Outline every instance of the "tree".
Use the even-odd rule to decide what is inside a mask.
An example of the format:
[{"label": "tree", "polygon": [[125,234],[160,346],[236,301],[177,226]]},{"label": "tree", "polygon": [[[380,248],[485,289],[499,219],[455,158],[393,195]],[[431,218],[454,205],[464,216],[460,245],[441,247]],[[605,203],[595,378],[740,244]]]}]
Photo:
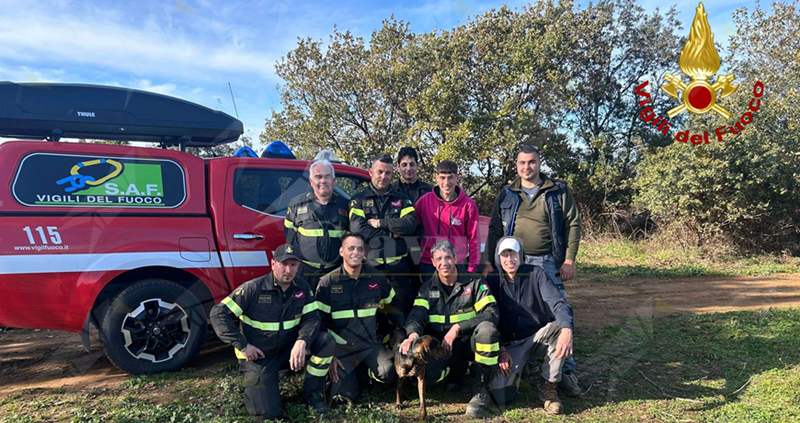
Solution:
[{"label": "tree", "polygon": [[[800,66],[798,56],[800,49],[800,15],[797,0],[792,3],[775,2],[770,15],[758,5],[751,11],[745,8],[738,9],[733,16],[737,32],[730,37],[730,52],[725,60],[741,87],[724,101],[732,108],[733,117],[726,122],[730,126],[746,111],[753,96],[753,85],[760,80],[766,88],[757,112],[753,113],[753,120],[739,135],[726,137],[726,141],[697,146],[676,143],[665,148],[654,148],[648,151],[635,184],[638,191],[636,202],[654,212],[663,225],[679,225],[692,231],[700,243],[723,235],[731,243],[750,249],[797,249],[800,230],[800,197],[795,195],[800,187],[800,96]],[[687,128],[694,132],[721,126],[718,118],[705,115],[690,118]]]}]

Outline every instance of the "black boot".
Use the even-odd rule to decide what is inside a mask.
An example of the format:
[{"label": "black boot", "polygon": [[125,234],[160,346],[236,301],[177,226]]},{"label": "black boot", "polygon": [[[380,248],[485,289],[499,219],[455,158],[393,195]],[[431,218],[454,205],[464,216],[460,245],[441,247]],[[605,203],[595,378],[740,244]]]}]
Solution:
[{"label": "black boot", "polygon": [[466,411],[466,415],[472,418],[487,418],[500,413],[500,410],[491,394],[489,384],[491,377],[492,369],[480,364],[478,374],[478,382],[477,393],[473,396],[468,405]]}]

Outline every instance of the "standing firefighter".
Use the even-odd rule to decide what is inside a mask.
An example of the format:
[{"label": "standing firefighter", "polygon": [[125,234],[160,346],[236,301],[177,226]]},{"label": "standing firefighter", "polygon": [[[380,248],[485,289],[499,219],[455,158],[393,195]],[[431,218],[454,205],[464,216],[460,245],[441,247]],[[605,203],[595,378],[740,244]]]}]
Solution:
[{"label": "standing firefighter", "polygon": [[285,367],[298,372],[306,365],[307,350],[310,349],[304,387],[305,400],[317,413],[326,413],[328,409],[324,396],[325,378],[328,372],[335,348],[334,340],[329,334],[319,331],[320,319],[314,297],[307,282],[295,277],[300,263],[291,246],[285,244],[278,247],[271,262],[273,271],[269,274],[245,283],[212,309],[210,320],[216,333],[221,340],[235,347],[240,371],[244,378],[246,410],[258,421],[273,419],[281,415],[281,407],[278,372]]},{"label": "standing firefighter", "polygon": [[432,248],[433,261],[437,271],[421,288],[405,328],[408,336],[401,346],[400,351],[405,354],[415,339],[426,334],[442,340],[442,346],[453,353],[448,360],[433,359],[427,364],[425,376],[434,383],[447,379],[449,385],[460,386],[469,362],[476,361],[478,370],[478,390],[467,406],[467,415],[473,417],[483,416],[486,409],[497,409],[489,391],[489,382],[493,371],[497,369],[500,335],[497,326],[499,317],[496,301],[485,279],[479,275],[457,273],[454,245],[446,240],[439,240]]},{"label": "standing firefighter", "polygon": [[396,377],[392,357],[392,352],[384,347],[376,333],[378,314],[387,314],[390,320],[398,327],[402,328],[405,322],[405,316],[394,307],[396,299],[395,292],[382,273],[363,265],[365,244],[363,238],[357,234],[348,233],[344,236],[340,253],[343,258],[343,265],[322,278],[317,288],[317,299],[323,323],[322,328],[327,330],[336,340],[335,357],[333,361],[331,397],[339,395],[352,402],[358,400],[359,390],[359,379],[356,370],[360,364],[366,366],[369,377],[381,383],[393,383]]},{"label": "standing firefighter", "polygon": [[311,191],[294,198],[289,204],[284,224],[284,231],[287,242],[295,249],[302,261],[300,274],[309,284],[314,292],[321,277],[340,265],[341,261],[338,251],[341,244],[341,238],[349,227],[347,200],[333,192],[336,185],[334,166],[326,159],[318,159],[312,163],[309,169],[309,176]]},{"label": "standing firefighter", "polygon": [[[351,231],[361,235],[366,243],[366,256],[368,264],[386,275],[397,295],[397,303],[405,315],[410,311],[413,295],[411,291],[409,269],[405,259],[408,249],[404,237],[412,236],[416,229],[416,216],[414,208],[408,197],[392,188],[393,162],[388,154],[378,154],[369,170],[371,181],[367,189],[356,194],[351,200],[349,214]],[[389,331],[385,328],[381,328],[381,333],[386,335]]]}]

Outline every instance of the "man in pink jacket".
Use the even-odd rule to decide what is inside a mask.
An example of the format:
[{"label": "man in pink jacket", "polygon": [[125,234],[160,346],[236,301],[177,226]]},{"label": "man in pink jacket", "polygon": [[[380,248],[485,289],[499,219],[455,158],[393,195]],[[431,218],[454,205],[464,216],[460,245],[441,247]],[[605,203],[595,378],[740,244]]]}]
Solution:
[{"label": "man in pink jacket", "polygon": [[421,196],[415,206],[418,223],[422,225],[421,249],[421,272],[425,280],[437,271],[433,268],[430,248],[439,240],[446,239],[455,246],[456,258],[459,263],[464,263],[468,260],[467,270],[475,273],[478,269],[481,254],[479,230],[478,209],[475,202],[463,192],[459,185],[458,170],[457,164],[451,161],[441,161],[436,168],[436,186],[433,191]]}]

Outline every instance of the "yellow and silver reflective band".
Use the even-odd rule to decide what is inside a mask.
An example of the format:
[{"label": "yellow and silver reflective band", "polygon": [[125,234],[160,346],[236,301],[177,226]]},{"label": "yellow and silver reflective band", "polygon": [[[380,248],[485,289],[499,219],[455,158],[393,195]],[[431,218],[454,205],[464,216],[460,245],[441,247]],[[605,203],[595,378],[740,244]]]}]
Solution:
[{"label": "yellow and silver reflective band", "polygon": [[331,310],[331,306],[321,302],[322,301],[316,301],[318,309],[319,310],[326,313],[330,314]]},{"label": "yellow and silver reflective band", "polygon": [[415,252],[421,251],[421,247],[417,246],[410,246],[408,247],[410,251]]},{"label": "yellow and silver reflective band", "polygon": [[452,323],[456,323],[471,319],[471,318],[475,318],[477,315],[475,311],[471,311],[467,313],[458,314],[449,316],[449,322]]},{"label": "yellow and silver reflective band", "polygon": [[381,380],[373,373],[371,369],[368,369],[368,374],[371,378],[380,383],[385,383],[385,382]]},{"label": "yellow and silver reflective band", "polygon": [[361,318],[375,316],[377,312],[378,308],[370,308],[366,309],[358,309],[357,312],[357,317]]},{"label": "yellow and silver reflective band", "polygon": [[441,382],[444,379],[448,376],[450,371],[450,367],[445,367],[447,368],[443,369],[440,376],[435,383]]},{"label": "yellow and silver reflective band", "polygon": [[430,307],[429,302],[427,299],[423,298],[416,298],[414,302],[414,306],[419,306],[423,307],[428,310],[429,310]]},{"label": "yellow and silver reflective band", "polygon": [[498,364],[498,358],[497,356],[491,357],[482,357],[484,356],[477,354],[479,353],[475,353],[475,361],[481,364],[490,365],[488,366],[493,366]]},{"label": "yellow and silver reflective band", "polygon": [[381,264],[391,264],[395,262],[399,261],[404,258],[407,254],[404,254],[400,256],[383,258],[380,257],[373,259],[377,262]]},{"label": "yellow and silver reflective band", "polygon": [[476,351],[489,353],[490,352],[499,352],[500,347],[498,342],[490,344],[486,344],[478,343],[476,341]]},{"label": "yellow and silver reflective band", "polygon": [[285,228],[295,229],[294,223],[287,219],[284,219],[284,224]]},{"label": "yellow and silver reflective band", "polygon": [[[324,229],[306,229],[302,227],[298,227],[297,230],[301,235],[308,237],[324,237],[325,233]],[[345,234],[346,230],[329,230],[328,232],[330,237],[341,238]]]},{"label": "yellow and silver reflective band", "polygon": [[319,309],[319,303],[316,301],[310,303],[305,305],[302,310],[302,314],[306,314]]},{"label": "yellow and silver reflective band", "polygon": [[349,216],[351,219],[354,214],[359,216],[363,218],[367,218],[363,209],[352,208],[350,211]]},{"label": "yellow and silver reflective band", "polygon": [[319,357],[312,355],[309,359],[311,363],[313,363],[319,365],[323,365],[330,364],[332,361],[333,357],[326,357],[328,358]]},{"label": "yellow and silver reflective band", "polygon": [[347,341],[346,341],[337,334],[331,330],[329,329],[328,328],[328,333],[333,337],[337,344],[344,345],[348,344],[347,343]]},{"label": "yellow and silver reflective band", "polygon": [[384,344],[388,345],[390,340],[390,334],[386,334],[383,339],[382,342]]},{"label": "yellow and silver reflective band", "polygon": [[495,297],[492,295],[488,295],[475,303],[475,309],[479,312],[487,305],[491,303],[496,303]]},{"label": "yellow and silver reflective band", "polygon": [[395,291],[392,287],[390,290],[389,296],[385,298],[383,298],[379,300],[379,304],[383,305],[386,304],[390,304],[393,300],[395,296]]},{"label": "yellow and silver reflective band", "polygon": [[342,310],[340,311],[335,311],[331,313],[332,320],[333,319],[339,319],[354,318],[356,313],[352,310]]},{"label": "yellow and silver reflective band", "polygon": [[324,369],[319,369],[309,364],[307,367],[307,371],[310,375],[318,377],[326,377],[329,371],[329,366],[328,366]]},{"label": "yellow and silver reflective band", "polygon": [[320,264],[304,260],[302,260],[303,262],[304,263],[312,267],[319,268],[320,268],[323,266]]},{"label": "yellow and silver reflective band", "polygon": [[403,208],[400,213],[400,218],[404,217],[406,215],[415,211],[414,207],[412,206],[406,206],[408,207]]},{"label": "yellow and silver reflective band", "polygon": [[233,300],[229,297],[225,297],[221,302],[223,304],[232,312],[238,317],[242,317],[243,311],[239,305]]},{"label": "yellow and silver reflective band", "polygon": [[432,323],[445,323],[445,316],[443,315],[429,315],[429,321]]},{"label": "yellow and silver reflective band", "polygon": [[235,348],[234,347],[235,353],[235,355],[237,359],[242,359],[246,360],[246,357],[244,353],[239,350]]},{"label": "yellow and silver reflective band", "polygon": [[[260,330],[267,331],[280,331],[281,322],[262,322],[250,319],[250,318],[244,315],[239,318],[243,323]],[[302,319],[298,318],[296,319],[288,320],[283,322],[283,326],[284,330],[290,329],[298,325]]]}]

